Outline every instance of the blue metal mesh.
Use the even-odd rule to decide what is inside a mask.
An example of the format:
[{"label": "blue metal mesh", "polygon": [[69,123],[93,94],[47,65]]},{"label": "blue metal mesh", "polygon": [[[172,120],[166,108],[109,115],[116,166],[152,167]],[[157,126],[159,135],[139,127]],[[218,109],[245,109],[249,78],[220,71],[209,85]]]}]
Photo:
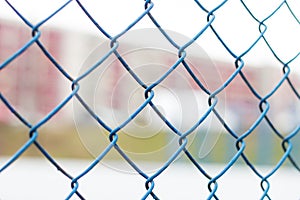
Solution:
[{"label": "blue metal mesh", "polygon": [[[284,59],[275,51],[266,35],[267,29],[267,22],[284,7],[288,9],[293,18],[299,26],[299,20],[287,1],[283,1],[266,17],[260,20],[242,0],[240,4],[246,10],[253,21],[257,23],[259,35],[254,41],[244,52],[237,54],[222,37],[218,30],[214,28],[214,21],[218,17],[218,13],[228,2],[224,1],[211,10],[205,8],[200,1],[194,1],[200,12],[207,14],[207,24],[189,41],[183,45],[178,45],[159,23],[159,18],[152,14],[156,3],[149,0],[145,1],[143,12],[122,31],[115,35],[111,35],[89,12],[80,1],[73,1],[69,0],[45,19],[37,23],[33,24],[7,0],[6,3],[32,32],[32,38],[25,44],[2,62],[0,66],[2,72],[9,68],[11,63],[16,60],[33,45],[37,45],[52,64],[69,82],[72,89],[68,96],[44,117],[34,124],[22,115],[5,96],[2,90],[0,95],[1,101],[28,130],[30,137],[19,150],[15,152],[5,164],[1,166],[0,173],[6,170],[32,146],[36,146],[48,161],[70,180],[71,186],[70,194],[65,199],[69,199],[76,194],[80,199],[84,199],[84,195],[80,193],[79,181],[86,175],[114,148],[139,175],[145,179],[145,193],[141,200],[150,197],[154,199],[160,199],[154,192],[155,180],[183,153],[207,180],[210,195],[206,199],[218,199],[223,197],[217,197],[218,180],[241,158],[261,181],[262,194],[261,199],[271,199],[268,193],[271,184],[269,180],[287,161],[294,167],[300,172],[299,163],[293,158],[299,154],[292,151],[293,144],[292,139],[299,135],[300,125],[296,126],[294,130],[286,134],[281,133],[274,122],[267,116],[272,108],[269,101],[285,83],[290,87],[289,95],[300,99],[299,90],[290,78],[291,64],[299,57],[300,51],[295,55],[290,55],[290,59]],[[51,118],[74,99],[78,101],[98,123],[98,125],[110,132],[108,138],[110,142],[85,170],[78,174],[72,175],[57,163],[56,159],[48,153],[44,147],[38,141],[40,128],[49,122]],[[40,28],[56,15],[73,3],[84,12],[86,16],[99,31],[100,35],[110,40],[111,49],[95,64],[78,77],[72,77],[66,70],[47,50],[47,48],[40,39],[42,32]],[[80,82],[87,77],[111,55],[115,55],[127,71],[144,90],[145,100],[130,117],[117,127],[111,127],[104,122],[85,101],[79,94]],[[173,133],[178,136],[178,148],[168,160],[153,174],[149,175],[141,169],[126,153],[118,144],[118,138],[120,131],[138,115],[146,106],[150,106],[165,123]],[[143,82],[118,52],[118,39],[124,35],[144,18],[149,18],[153,24],[161,33],[178,51],[178,59],[172,67],[155,82],[149,85]],[[159,110],[152,100],[155,94],[154,89],[174,71],[182,64],[195,82],[208,96],[209,109],[199,118],[197,123],[184,133],[178,130]],[[188,136],[205,121],[209,115],[215,115],[223,125],[227,132],[235,141],[236,151],[230,160],[218,174],[209,174],[186,147],[188,142]],[[192,44],[204,35],[206,32],[217,38],[230,57],[234,59],[235,70],[221,86],[214,90],[209,90],[194,73],[185,59],[187,55],[186,50]],[[218,102],[218,95],[237,77],[241,77],[253,95],[259,102],[257,106],[260,110],[260,114],[253,124],[245,132],[237,132],[231,128],[222,117],[217,108]],[[249,81],[243,69],[246,68],[244,58],[251,50],[255,50],[255,46],[262,41],[267,45],[268,49],[282,66],[282,77],[268,94],[261,95]],[[246,139],[253,133],[262,122],[267,123],[270,129],[270,133],[281,140],[282,149],[284,153],[277,163],[269,173],[263,175],[246,155],[245,150],[247,144]],[[285,48],[289,48],[287,43]]]}]

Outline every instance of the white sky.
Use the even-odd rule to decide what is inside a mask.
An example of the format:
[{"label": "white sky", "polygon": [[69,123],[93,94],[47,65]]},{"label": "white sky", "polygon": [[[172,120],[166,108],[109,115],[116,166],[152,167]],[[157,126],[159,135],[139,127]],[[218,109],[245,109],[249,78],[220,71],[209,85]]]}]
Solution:
[{"label": "white sky", "polygon": [[[255,40],[259,36],[258,25],[250,16],[239,1],[230,0],[222,8],[215,12],[216,19],[212,24],[229,47],[238,55],[245,51]],[[198,7],[194,1],[165,0],[163,1],[154,1],[154,6],[151,12],[163,28],[178,32],[189,37],[193,37],[206,23],[206,14]],[[85,0],[82,3],[102,27],[111,35],[115,35],[123,30],[144,11],[144,1],[140,0],[121,1],[119,0],[101,1]],[[286,62],[300,52],[300,28],[299,24],[288,11],[287,7],[283,6],[278,13],[266,22],[268,29],[265,35],[274,49],[282,60]],[[46,23],[47,26],[56,26],[90,32],[94,34],[99,34],[99,32],[92,24],[83,13],[75,1],[72,1],[63,11]],[[46,0],[41,1],[37,0],[12,0],[11,2],[28,20],[34,24],[42,20],[63,4],[67,0],[58,0],[54,1]],[[210,30],[206,32],[196,41],[208,54],[212,59],[233,60],[231,57],[220,44]],[[256,65],[279,65],[265,45],[262,41],[248,54],[243,58],[249,63]],[[256,0],[249,0],[245,2],[251,10],[259,19],[263,19],[272,12],[281,2],[281,0],[268,0],[264,1]],[[1,11],[0,16],[3,17],[20,21],[3,0],[0,4]],[[300,2],[296,0],[292,0],[287,2],[299,19],[300,17]],[[150,20],[146,17],[132,29],[154,27]],[[204,0],[203,5],[210,10],[223,1],[212,1]],[[300,57],[291,66],[295,71],[296,65],[299,69]]]}]

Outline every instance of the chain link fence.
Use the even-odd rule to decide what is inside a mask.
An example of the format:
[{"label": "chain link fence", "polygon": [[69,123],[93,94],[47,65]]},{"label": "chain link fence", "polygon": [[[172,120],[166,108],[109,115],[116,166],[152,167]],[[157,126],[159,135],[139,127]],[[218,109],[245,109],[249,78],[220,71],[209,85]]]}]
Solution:
[{"label": "chain link fence", "polygon": [[[68,178],[71,186],[69,195],[61,198],[71,199],[76,196],[80,199],[85,199],[85,195],[80,192],[80,180],[87,175],[106,157],[113,151],[123,158],[131,167],[137,173],[145,180],[145,192],[141,199],[153,198],[160,199],[159,194],[155,194],[155,182],[173,163],[178,157],[183,157],[193,164],[200,174],[207,179],[207,188],[209,192],[207,199],[223,199],[218,194],[219,180],[239,161],[249,167],[253,175],[260,179],[261,193],[261,199],[273,199],[268,190],[273,186],[270,178],[275,175],[284,164],[288,163],[299,172],[300,168],[297,159],[299,153],[293,149],[293,144],[299,140],[300,123],[299,118],[299,78],[298,68],[299,62],[299,34],[293,42],[296,46],[294,51],[290,51],[292,44],[287,42],[284,46],[277,47],[273,45],[272,28],[268,29],[268,23],[284,10],[288,12],[288,20],[283,23],[295,23],[294,30],[285,30],[289,32],[299,32],[299,22],[298,15],[288,1],[276,2],[263,16],[257,16],[257,11],[252,9],[250,2],[240,1],[238,6],[256,28],[256,35],[251,35],[251,42],[241,51],[234,49],[218,28],[218,18],[222,18],[222,11],[224,7],[230,6],[231,1],[224,1],[207,9],[206,2],[194,1],[194,7],[206,18],[201,18],[188,22],[192,26],[197,26],[199,20],[204,24],[189,40],[180,45],[175,37],[160,24],[160,14],[155,11],[161,2],[145,1],[141,5],[139,16],[126,25],[125,29],[114,35],[101,23],[101,19],[95,18],[83,2],[70,0],[65,2],[46,18],[36,23],[31,22],[14,4],[6,1],[6,9],[13,13],[31,35],[29,39],[16,50],[8,55],[1,54],[1,112],[14,117],[14,122],[19,121],[27,131],[29,138],[5,163],[1,163],[0,173],[7,171],[31,146],[35,146],[46,159],[63,175]],[[79,104],[100,129],[107,131],[105,137],[109,142],[101,147],[101,152],[94,153],[94,158],[86,169],[77,174],[72,174],[58,163],[55,157],[51,155],[38,140],[44,136],[38,132],[68,105],[74,101]],[[4,74],[33,46],[37,47],[50,64],[37,66],[39,68],[48,68],[55,69],[54,76],[60,76],[66,81],[71,89],[60,102],[54,105],[45,115],[38,118],[37,123],[31,120],[20,110],[20,106],[15,106],[17,99],[13,99],[6,94],[10,90],[9,83],[21,81],[25,85],[30,80],[22,75],[17,76],[12,80]],[[97,29],[99,36],[107,39],[109,48],[95,63],[89,64],[81,70],[80,75],[74,76],[69,73],[70,66],[60,64],[57,51],[50,49],[51,43],[44,43],[41,38],[48,32],[42,28],[50,21],[55,22],[55,17],[72,5],[83,12],[91,29]],[[82,87],[84,81],[90,77],[112,57],[119,63],[119,67],[138,85],[143,94],[143,99],[127,117],[115,125],[111,125],[88,101],[81,92],[88,88]],[[124,146],[120,144],[119,140],[127,126],[131,124],[147,109],[151,110],[161,123],[162,121],[169,135],[176,140],[176,149],[172,151],[162,166],[156,169],[154,173],[149,173],[141,168],[128,152]],[[127,35],[134,27],[139,25],[144,20],[149,20],[151,26],[157,30],[162,38],[176,53],[176,59],[169,62],[166,70],[151,81],[146,81],[142,77],[127,59],[125,53],[120,53],[121,39]],[[158,94],[157,90],[169,77],[178,72],[187,74],[195,89],[202,92],[206,103],[206,108],[193,124],[183,130],[174,123],[156,103],[155,98]],[[221,126],[224,133],[234,141],[235,150],[222,170],[214,174],[209,173],[188,145],[190,139],[212,115]],[[217,87],[209,88],[201,76],[202,67],[188,61],[189,48],[197,42],[202,40],[208,34],[220,43],[215,51],[225,51],[232,70]],[[256,110],[258,114],[254,121],[242,120],[237,111],[232,113],[236,120],[246,121],[247,127],[243,129],[236,128],[225,118],[222,110],[218,105],[222,104],[222,96],[237,78],[247,89],[248,95],[255,103],[251,109]],[[279,140],[275,148],[281,150],[280,157],[268,173],[261,173],[246,152],[248,139],[257,133],[263,123],[265,127],[263,133]],[[266,56],[277,62],[281,69],[276,68],[277,72],[281,70],[280,78],[264,77],[265,81],[272,82],[272,86],[263,94],[258,88],[260,83],[253,82],[248,73],[248,56],[255,52],[258,45],[264,45]],[[295,120],[289,129],[282,131],[277,121],[271,116],[276,115],[276,109],[272,102],[274,98],[280,98],[281,106],[289,103],[293,112],[289,112],[289,119]],[[50,87],[45,89],[45,93],[53,95],[59,91],[53,91]],[[229,30],[239,35],[240,30],[238,23],[235,30]],[[275,40],[284,40],[287,36],[281,34],[281,38],[275,38]],[[34,80],[43,75],[36,74],[33,70]],[[236,105],[237,110],[242,109],[242,105]],[[282,52],[289,52],[287,56],[283,56]],[[284,90],[284,95],[277,95]],[[119,101],[122,101],[122,96],[118,96]],[[130,2],[127,6],[130,13]],[[106,7],[105,1],[101,6]],[[288,123],[283,120],[279,123]],[[22,68],[22,63],[17,67]]]}]

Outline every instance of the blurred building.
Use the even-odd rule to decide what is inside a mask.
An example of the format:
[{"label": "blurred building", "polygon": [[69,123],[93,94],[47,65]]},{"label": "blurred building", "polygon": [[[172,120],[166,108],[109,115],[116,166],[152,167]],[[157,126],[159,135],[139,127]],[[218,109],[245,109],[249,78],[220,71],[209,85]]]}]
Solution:
[{"label": "blurred building", "polygon": [[[2,70],[0,76],[0,88],[1,92],[14,108],[28,120],[34,122],[39,120],[53,109],[65,98],[71,93],[71,81],[67,79],[45,55],[35,42],[19,55]],[[42,27],[39,39],[41,43],[50,54],[72,78],[76,77],[79,63],[83,63],[78,54],[89,51],[90,44],[94,43],[95,38],[91,37],[87,37],[83,34],[75,33],[57,28]],[[32,38],[32,30],[24,24],[9,20],[4,19],[0,21],[0,62],[3,63],[29,42]],[[2,102],[0,105],[0,121],[3,123],[14,123],[17,121]],[[63,110],[55,118],[68,121],[72,120],[71,107]]]},{"label": "blurred building", "polygon": [[[29,118],[44,114],[50,111],[55,105],[60,94],[57,90],[59,87],[57,70],[52,66],[51,62],[47,60],[45,55],[33,43],[33,45],[11,62],[5,68],[1,70],[0,84],[1,92],[14,107],[22,113],[23,112],[28,113]],[[31,39],[31,33],[30,29],[16,24],[10,21],[1,20],[0,27],[0,60],[2,64],[5,60],[12,56]],[[59,32],[52,30],[45,30],[42,35],[41,40],[44,45],[53,56],[58,58],[62,55],[61,40],[61,35]],[[8,110],[1,102],[0,109],[0,117],[1,121],[6,122],[12,120],[12,116],[8,114]]]},{"label": "blurred building", "polygon": [[[36,45],[35,43],[15,59],[5,68],[0,73],[0,86],[1,92],[14,107],[29,119],[39,119],[47,114],[71,92],[71,82],[65,78]],[[81,82],[80,94],[87,98],[85,100],[91,104],[97,100],[96,112],[100,115],[108,109],[112,109],[116,113],[127,112],[124,117],[128,116],[137,106],[128,111],[129,103],[135,99],[138,106],[144,101],[140,94],[135,97],[134,93],[139,86],[122,66],[114,56],[111,63],[106,62],[104,68],[90,76]],[[68,30],[43,28],[40,40],[47,50],[74,79],[83,73],[87,67],[93,65],[104,53],[98,55],[94,58],[90,58],[92,50],[102,42],[98,37],[84,33],[74,33]],[[239,74],[218,96],[227,111],[236,116],[237,124],[241,126],[246,126],[252,123],[260,114],[258,106],[260,101],[247,86]],[[187,105],[194,105],[189,98],[185,98],[187,89],[197,93],[190,97],[195,98],[198,103],[207,105],[208,95],[203,92],[187,72],[182,67],[161,84],[166,88],[171,88],[171,96],[177,93],[181,95],[178,105],[170,106],[170,101],[164,104],[163,101],[170,96],[160,93],[161,99],[156,103],[170,107],[162,111],[166,115],[173,115],[167,112],[175,111],[181,102]],[[235,69],[235,64],[218,61],[209,61],[191,55],[189,59],[190,67],[202,83],[211,91],[217,90],[231,75]],[[16,24],[10,21],[0,20],[0,63],[4,62],[31,39],[31,30],[22,24]],[[242,71],[256,92],[262,96],[267,95],[276,85],[282,76],[278,69],[273,67],[251,67],[246,64]],[[291,96],[292,92],[286,81],[275,95],[269,99],[272,108],[270,113],[278,120],[285,120],[281,116],[290,116],[296,120],[295,110],[299,109],[299,105]],[[155,65],[155,70],[151,72],[150,68],[137,68],[137,74],[149,85],[177,61],[175,57],[171,57],[159,55],[153,55],[158,63],[167,67],[159,69],[159,64]],[[0,122],[10,123],[16,121],[4,104],[0,102]],[[72,121],[73,108],[69,107],[60,112],[61,119]],[[293,73],[290,77],[297,88],[300,88],[299,75]],[[142,65],[136,58],[127,58],[129,66]],[[126,51],[126,46],[132,48],[132,44],[126,44],[121,47]],[[147,59],[150,54],[146,56],[138,55],[140,59]],[[102,114],[108,120],[113,116]],[[187,84],[181,84],[181,79],[187,82]],[[141,90],[141,95],[145,91]]]}]

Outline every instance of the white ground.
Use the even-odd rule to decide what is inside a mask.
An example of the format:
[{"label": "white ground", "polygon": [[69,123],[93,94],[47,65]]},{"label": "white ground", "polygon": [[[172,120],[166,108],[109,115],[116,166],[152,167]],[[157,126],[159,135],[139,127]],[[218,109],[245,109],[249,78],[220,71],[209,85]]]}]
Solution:
[{"label": "white ground", "polygon": [[[71,191],[70,186],[70,181],[59,173],[56,169],[48,164],[48,162],[42,159],[35,159],[21,158],[11,166],[0,174],[0,200],[7,200],[32,199],[65,199]],[[145,192],[144,184],[145,180],[139,176],[128,172],[129,168],[122,163],[115,163],[104,164],[99,165],[79,181],[79,191],[88,199],[141,199]],[[155,179],[155,192],[162,200],[169,199],[185,199],[189,200],[198,199],[206,199],[208,195],[207,181],[191,164],[175,163],[170,166],[162,175]],[[247,168],[242,166],[235,166],[224,176],[218,182],[219,186],[217,192],[220,199],[260,199],[262,192],[258,178]],[[291,168],[286,167],[281,169],[270,178],[271,186],[269,194],[273,200],[280,200],[284,199],[295,200],[300,200],[300,194],[299,188],[300,178],[300,173]],[[80,174],[89,164],[89,160],[59,160],[62,166],[74,176]],[[218,165],[207,165],[203,165],[211,174],[215,174],[225,166]],[[152,174],[151,170],[155,170],[160,165],[152,163],[144,164],[143,169],[146,169],[147,174]],[[0,161],[2,167],[7,158],[1,158]],[[117,168],[127,172],[127,173],[118,171],[111,168]],[[269,167],[262,169],[262,171],[268,172]],[[78,199],[75,195],[72,199]]]}]

